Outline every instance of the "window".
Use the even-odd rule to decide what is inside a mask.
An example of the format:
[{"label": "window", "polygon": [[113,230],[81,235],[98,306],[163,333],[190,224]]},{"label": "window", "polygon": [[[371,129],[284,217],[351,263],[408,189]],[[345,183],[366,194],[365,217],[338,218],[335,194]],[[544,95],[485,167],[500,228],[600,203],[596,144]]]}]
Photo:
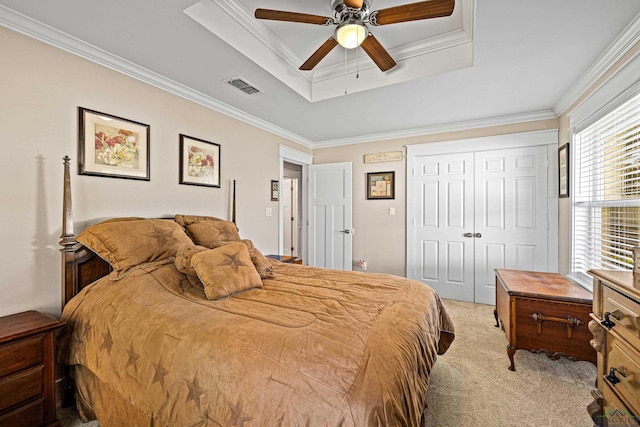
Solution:
[{"label": "window", "polygon": [[575,278],[591,282],[586,273],[589,269],[603,269],[624,270],[633,268],[632,247],[640,245],[640,95],[637,95],[580,131],[574,132],[573,145],[574,157],[573,222],[572,273]]}]

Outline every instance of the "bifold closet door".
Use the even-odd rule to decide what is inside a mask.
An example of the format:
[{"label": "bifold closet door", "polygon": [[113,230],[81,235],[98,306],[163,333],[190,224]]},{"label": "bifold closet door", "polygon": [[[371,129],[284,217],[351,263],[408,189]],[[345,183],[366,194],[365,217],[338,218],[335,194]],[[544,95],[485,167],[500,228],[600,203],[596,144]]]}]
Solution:
[{"label": "bifold closet door", "polygon": [[531,147],[446,155],[421,156],[414,159],[410,168],[413,180],[407,202],[407,211],[412,211],[407,226],[407,276],[430,285],[444,298],[495,304],[494,268],[507,268],[545,271],[547,266],[547,149],[543,146]]}]

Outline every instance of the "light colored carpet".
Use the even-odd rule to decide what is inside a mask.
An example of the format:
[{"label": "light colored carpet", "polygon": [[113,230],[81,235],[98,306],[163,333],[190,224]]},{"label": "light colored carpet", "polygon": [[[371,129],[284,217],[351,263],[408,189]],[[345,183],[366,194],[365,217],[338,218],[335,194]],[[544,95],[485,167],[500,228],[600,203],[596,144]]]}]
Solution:
[{"label": "light colored carpet", "polygon": [[590,393],[595,387],[596,366],[588,362],[573,362],[563,358],[554,361],[542,354],[535,354],[525,350],[518,350],[515,354],[515,372],[508,371],[509,361],[506,350],[507,342],[504,332],[495,326],[492,306],[446,300],[444,302],[453,320],[456,331],[456,339],[446,354],[439,357],[432,371],[428,395],[428,405],[425,427],[513,427],[544,426],[581,427],[594,426],[585,409],[592,400]]},{"label": "light colored carpet", "polygon": [[[596,367],[588,362],[574,362],[564,359],[554,361],[541,354],[535,354],[522,350],[517,351],[515,357],[515,373],[508,370],[509,362],[506,350],[507,342],[503,331],[495,326],[492,306],[445,300],[445,304],[454,322],[456,330],[456,339],[446,354],[439,357],[432,371],[428,397],[428,408],[424,427],[544,427],[551,426],[574,427],[593,426],[585,408],[592,400],[590,394],[596,378]],[[63,427],[99,427],[97,422],[82,424],[73,409],[59,410],[59,417]]]}]

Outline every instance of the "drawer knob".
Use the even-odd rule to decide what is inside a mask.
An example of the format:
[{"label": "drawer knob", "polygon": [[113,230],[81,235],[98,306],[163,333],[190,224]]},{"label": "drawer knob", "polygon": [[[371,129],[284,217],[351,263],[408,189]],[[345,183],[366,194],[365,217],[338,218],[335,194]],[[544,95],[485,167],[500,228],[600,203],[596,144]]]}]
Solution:
[{"label": "drawer knob", "polygon": [[621,380],[615,375],[615,372],[619,372],[622,377],[626,377],[626,375],[625,371],[613,367],[611,368],[610,369],[609,374],[605,376],[606,381],[607,380],[614,386],[619,383],[620,383]]},{"label": "drawer knob", "polygon": [[615,319],[620,320],[620,314],[619,310],[615,310],[614,312],[605,312],[604,315],[604,319],[601,323],[602,325],[608,329],[611,329],[615,324],[612,320],[611,322],[610,316],[614,317]]}]

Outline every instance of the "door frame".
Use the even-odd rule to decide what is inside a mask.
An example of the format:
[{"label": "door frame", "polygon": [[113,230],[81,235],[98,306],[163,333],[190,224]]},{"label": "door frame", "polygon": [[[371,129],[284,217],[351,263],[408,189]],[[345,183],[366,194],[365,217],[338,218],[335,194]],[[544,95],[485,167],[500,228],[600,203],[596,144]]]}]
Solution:
[{"label": "door frame", "polygon": [[557,163],[558,129],[550,130],[490,136],[440,142],[407,145],[406,178],[406,223],[407,227],[406,246],[406,271],[409,273],[414,255],[415,240],[408,231],[415,218],[412,215],[415,210],[417,201],[413,199],[415,189],[413,184],[416,164],[416,157],[435,155],[485,151],[494,150],[529,147],[542,145],[547,147],[548,170],[547,168],[547,215],[549,223],[547,241],[547,264],[549,272],[558,272],[558,176]]},{"label": "door frame", "polygon": [[[302,165],[302,182],[300,182],[299,189],[302,193],[302,211],[301,222],[302,226],[300,231],[301,235],[301,245],[299,253],[304,264],[308,258],[308,245],[307,234],[308,218],[307,203],[308,197],[306,185],[308,178],[307,166],[313,164],[313,155],[299,151],[284,145],[279,145],[279,175],[278,179],[281,183],[284,178],[284,162]],[[280,184],[279,188],[278,201],[278,254],[283,254],[284,246],[284,234],[283,223],[284,219],[282,199],[281,195],[282,187]]]}]

